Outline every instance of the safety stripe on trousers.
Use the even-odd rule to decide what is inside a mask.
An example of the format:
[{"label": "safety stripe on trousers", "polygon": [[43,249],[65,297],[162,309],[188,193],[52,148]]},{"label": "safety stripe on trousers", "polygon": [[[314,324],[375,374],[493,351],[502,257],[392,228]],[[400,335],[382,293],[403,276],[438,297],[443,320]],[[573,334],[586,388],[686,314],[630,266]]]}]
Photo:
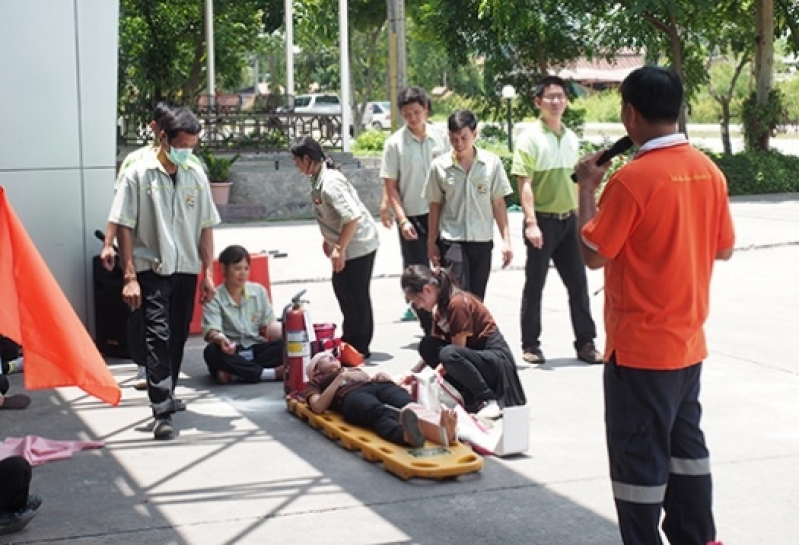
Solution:
[{"label": "safety stripe on trousers", "polygon": [[[644,486],[612,481],[612,488],[615,499],[632,503],[647,504],[651,504],[662,503],[665,497],[666,485]],[[670,463],[670,473],[677,475],[702,476],[710,474],[710,463],[709,458],[695,459],[671,458]]]},{"label": "safety stripe on trousers", "polygon": [[694,459],[678,458],[672,457],[670,461],[670,473],[678,475],[697,476],[710,475],[710,462],[709,458]]}]

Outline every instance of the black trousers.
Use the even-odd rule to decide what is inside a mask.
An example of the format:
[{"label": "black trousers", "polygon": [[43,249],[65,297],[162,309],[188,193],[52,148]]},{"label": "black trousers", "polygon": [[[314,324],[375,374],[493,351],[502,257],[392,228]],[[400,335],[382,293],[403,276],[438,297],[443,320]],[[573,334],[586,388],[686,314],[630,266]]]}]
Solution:
[{"label": "black trousers", "polygon": [[24,508],[28,500],[29,488],[32,476],[32,470],[30,465],[22,456],[11,456],[0,461],[0,513],[5,512],[14,512]]},{"label": "black trousers", "polygon": [[258,343],[250,347],[254,358],[250,361],[244,358],[240,353],[246,349],[238,345],[234,354],[226,354],[216,343],[209,343],[204,350],[204,359],[210,374],[214,377],[219,370],[230,372],[247,382],[254,383],[259,382],[263,369],[279,367],[283,362],[283,351],[284,345],[282,339]]},{"label": "black trousers", "polygon": [[341,413],[345,420],[355,425],[373,430],[380,437],[396,444],[404,445],[402,426],[398,417],[398,413],[389,407],[401,408],[413,401],[409,393],[403,388],[392,382],[370,382],[346,394],[336,409]]},{"label": "black trousers", "polygon": [[538,225],[543,235],[543,245],[541,249],[534,248],[523,234],[527,253],[525,271],[525,282],[522,295],[521,312],[521,331],[522,349],[537,349],[540,345],[542,305],[542,295],[551,259],[568,292],[570,313],[575,340],[574,347],[578,350],[588,342],[596,339],[596,326],[591,315],[585,265],[580,252],[576,232],[577,218],[575,214],[564,220],[537,216]]},{"label": "black trousers", "polygon": [[[415,240],[407,240],[402,236],[401,229],[398,224],[398,232],[403,263],[403,270],[410,265],[416,264],[428,266],[430,265],[427,247],[428,214],[406,217],[412,223],[419,237]],[[429,335],[432,329],[432,313],[423,309],[416,308],[415,310],[425,334]]]},{"label": "black trousers", "polygon": [[498,398],[497,393],[501,379],[499,358],[505,357],[498,351],[490,349],[486,350],[478,350],[452,345],[440,338],[428,336],[420,340],[419,351],[420,355],[427,365],[434,369],[441,363],[445,368],[447,381],[455,387],[463,397],[465,408],[470,412],[475,412],[482,402]]},{"label": "black trousers", "polygon": [[373,312],[370,293],[370,286],[376,251],[363,256],[348,260],[344,269],[337,273],[333,273],[332,280],[333,288],[343,316],[342,327],[342,341],[347,342],[367,358],[370,354],[370,345],[374,331]]},{"label": "black trousers", "polygon": [[173,395],[180,371],[186,341],[188,337],[197,287],[197,275],[189,274],[175,274],[168,276],[162,276],[148,270],[137,274],[141,289],[143,320],[146,351],[146,363],[148,387],[148,394],[155,418],[166,416],[174,412],[174,404]]},{"label": "black trousers", "polygon": [[461,288],[484,300],[487,285],[491,269],[491,260],[493,245],[493,241],[479,242],[456,242],[439,239],[438,243],[442,266],[449,268],[458,281]]},{"label": "black trousers", "polygon": [[619,366],[613,356],[605,365],[604,376],[606,432],[612,484],[621,535],[625,544],[662,544],[658,528],[662,508],[665,513],[662,528],[670,543],[684,545],[704,545],[715,540],[716,533],[712,508],[712,484],[708,451],[700,425],[701,407],[698,400],[702,362],[687,368],[671,371],[646,370]]}]

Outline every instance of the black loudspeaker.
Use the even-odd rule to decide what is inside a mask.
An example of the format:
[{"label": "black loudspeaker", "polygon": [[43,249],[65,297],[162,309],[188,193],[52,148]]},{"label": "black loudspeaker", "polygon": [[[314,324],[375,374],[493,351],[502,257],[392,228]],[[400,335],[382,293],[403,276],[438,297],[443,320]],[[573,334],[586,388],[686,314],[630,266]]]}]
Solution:
[{"label": "black loudspeaker", "polygon": [[93,267],[94,304],[95,318],[95,342],[100,352],[104,355],[119,358],[130,358],[130,349],[128,341],[127,324],[131,311],[122,298],[123,274],[120,268],[116,267],[111,271],[106,270],[103,266],[99,256],[95,256],[92,263]]}]

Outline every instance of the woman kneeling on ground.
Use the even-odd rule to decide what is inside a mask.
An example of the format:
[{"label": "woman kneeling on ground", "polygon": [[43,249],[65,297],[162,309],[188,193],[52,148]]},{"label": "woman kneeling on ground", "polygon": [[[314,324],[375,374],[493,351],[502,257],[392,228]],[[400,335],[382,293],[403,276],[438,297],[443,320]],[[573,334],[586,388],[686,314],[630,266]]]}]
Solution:
[{"label": "woman kneeling on ground", "polygon": [[340,413],[348,423],[370,429],[382,438],[395,444],[419,447],[424,445],[425,439],[445,445],[453,444],[456,440],[457,415],[453,410],[445,409],[440,414],[435,414],[414,402],[407,390],[394,382],[391,376],[384,372],[378,372],[372,377],[360,368],[343,368],[340,361],[330,352],[320,352],[313,357],[306,368],[309,381],[303,396],[314,413],[321,414],[330,408]]},{"label": "woman kneeling on ground", "polygon": [[447,381],[458,390],[463,398],[465,409],[483,418],[494,419],[501,417],[501,407],[525,405],[526,398],[518,376],[515,362],[511,351],[489,310],[476,296],[459,288],[455,279],[447,269],[438,269],[434,271],[424,265],[412,265],[405,269],[401,279],[401,285],[406,295],[415,307],[433,312],[433,325],[430,337],[425,335],[418,348],[422,359],[411,371],[419,372],[427,365],[446,377]]},{"label": "woman kneeling on ground", "polygon": [[250,269],[250,255],[243,246],[233,245],[223,250],[219,257],[225,281],[219,286],[213,299],[204,306],[202,323],[205,341],[209,342],[204,351],[204,359],[211,375],[221,384],[229,383],[234,376],[250,383],[283,380],[283,350],[282,329],[276,318],[266,290],[262,285],[248,281]]}]

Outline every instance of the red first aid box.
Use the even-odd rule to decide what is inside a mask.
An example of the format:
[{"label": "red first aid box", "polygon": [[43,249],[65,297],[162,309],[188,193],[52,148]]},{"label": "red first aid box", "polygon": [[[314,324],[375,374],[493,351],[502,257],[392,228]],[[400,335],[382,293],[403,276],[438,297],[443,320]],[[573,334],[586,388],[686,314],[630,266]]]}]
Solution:
[{"label": "red first aid box", "polygon": [[[249,281],[263,285],[266,289],[271,302],[271,286],[269,274],[268,257],[267,253],[251,254],[250,274]],[[202,306],[199,302],[199,284],[195,299],[195,304],[190,327],[190,334],[198,334],[202,333]],[[216,258],[213,264],[213,277],[214,285],[217,286],[223,283],[224,279],[222,267]]]}]

